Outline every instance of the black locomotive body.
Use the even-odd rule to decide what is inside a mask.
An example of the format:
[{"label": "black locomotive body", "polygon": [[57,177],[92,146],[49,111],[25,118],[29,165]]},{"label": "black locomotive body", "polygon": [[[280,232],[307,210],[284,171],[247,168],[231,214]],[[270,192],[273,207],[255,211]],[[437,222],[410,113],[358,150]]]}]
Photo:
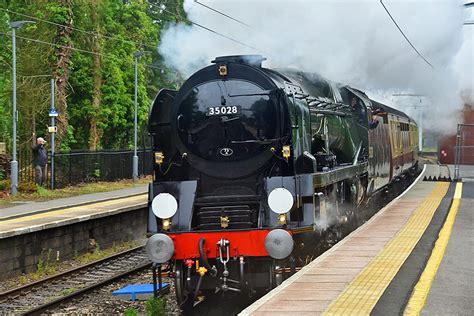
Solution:
[{"label": "black locomotive body", "polygon": [[155,99],[149,116],[149,130],[154,139],[155,177],[149,189],[149,232],[154,234],[146,244],[150,259],[158,263],[171,262],[175,273],[178,299],[182,302],[193,295],[197,303],[203,290],[239,291],[273,287],[282,281],[284,271],[294,271],[309,261],[323,235],[331,228],[346,225],[357,216],[358,206],[376,191],[382,189],[395,179],[417,167],[417,148],[416,123],[403,113],[369,99],[363,92],[325,79],[317,75],[293,70],[274,70],[262,68],[262,56],[229,56],[216,58],[211,65],[193,74],[178,91],[162,90]]}]

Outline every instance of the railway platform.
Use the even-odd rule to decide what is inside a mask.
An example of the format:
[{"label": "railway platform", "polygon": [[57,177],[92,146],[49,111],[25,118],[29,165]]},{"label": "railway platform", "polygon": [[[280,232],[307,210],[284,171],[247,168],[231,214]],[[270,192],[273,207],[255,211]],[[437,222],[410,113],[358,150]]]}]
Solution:
[{"label": "railway platform", "polygon": [[121,242],[145,238],[147,211],[147,185],[132,188],[72,197],[42,202],[29,203],[8,208],[0,209],[0,279],[37,270],[38,262],[59,261],[65,260],[96,248],[105,248]]},{"label": "railway platform", "polygon": [[474,270],[472,266],[474,229],[472,203],[474,199],[474,182],[456,182],[422,181],[426,177],[439,174],[441,166],[426,165],[417,180],[401,195],[392,201],[363,225],[266,295],[244,310],[239,315],[355,315],[471,315],[474,308]]},{"label": "railway platform", "polygon": [[86,220],[93,218],[104,217],[114,213],[126,211],[132,208],[142,208],[146,206],[148,186],[139,186],[137,187],[77,196],[41,202],[28,203],[7,208],[0,209],[0,239],[12,236],[53,227],[70,224],[74,222]]}]

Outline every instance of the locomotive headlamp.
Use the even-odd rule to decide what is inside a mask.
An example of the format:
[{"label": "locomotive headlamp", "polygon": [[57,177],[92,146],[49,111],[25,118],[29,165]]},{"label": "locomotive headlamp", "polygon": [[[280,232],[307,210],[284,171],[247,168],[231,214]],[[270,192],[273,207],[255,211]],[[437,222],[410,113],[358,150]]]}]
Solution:
[{"label": "locomotive headlamp", "polygon": [[161,165],[163,163],[164,159],[164,154],[161,152],[155,152],[155,163]]},{"label": "locomotive headlamp", "polygon": [[283,158],[285,158],[287,160],[290,158],[291,152],[290,146],[283,146],[282,150],[282,154]]},{"label": "locomotive headlamp", "polygon": [[219,75],[222,76],[227,76],[228,72],[227,67],[226,65],[220,65],[218,69]]},{"label": "locomotive headlamp", "polygon": [[152,236],[148,239],[145,247],[148,258],[153,262],[159,264],[164,263],[171,259],[174,253],[174,244],[171,238],[164,234],[159,233]]},{"label": "locomotive headlamp", "polygon": [[283,259],[289,256],[293,250],[294,242],[292,236],[286,231],[282,229],[273,229],[265,238],[264,245],[267,252],[272,258],[277,259]]},{"label": "locomotive headlamp", "polygon": [[177,210],[178,206],[176,199],[172,195],[168,193],[160,193],[153,199],[151,207],[153,212],[158,218],[165,219],[169,219],[175,215]]},{"label": "locomotive headlamp", "polygon": [[286,214],[280,214],[278,217],[279,224],[281,225],[285,225],[286,223]]},{"label": "locomotive headlamp", "polygon": [[168,217],[167,219],[163,219],[162,224],[163,231],[164,230],[169,230],[171,226],[171,221]]},{"label": "locomotive headlamp", "polygon": [[272,211],[278,214],[284,214],[290,211],[293,206],[294,201],[291,193],[287,189],[283,188],[276,188],[270,192],[269,196],[267,201],[269,206]]}]

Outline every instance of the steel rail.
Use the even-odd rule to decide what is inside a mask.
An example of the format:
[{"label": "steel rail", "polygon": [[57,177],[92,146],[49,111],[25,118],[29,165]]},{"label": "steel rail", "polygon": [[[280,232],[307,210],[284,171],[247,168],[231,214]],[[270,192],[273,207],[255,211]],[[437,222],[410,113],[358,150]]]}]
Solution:
[{"label": "steel rail", "polygon": [[149,262],[132,269],[115,275],[111,277],[96,283],[64,296],[54,300],[48,302],[44,304],[22,313],[22,315],[39,315],[49,309],[53,308],[62,304],[72,299],[83,295],[89,292],[101,287],[118,279],[120,279],[150,267],[153,263]]},{"label": "steel rail", "polygon": [[2,301],[18,294],[29,290],[46,283],[59,279],[63,278],[94,266],[120,257],[134,252],[139,250],[144,247],[143,245],[127,250],[123,251],[113,255],[97,260],[91,262],[86,264],[57,274],[19,287],[0,293],[0,301]]}]

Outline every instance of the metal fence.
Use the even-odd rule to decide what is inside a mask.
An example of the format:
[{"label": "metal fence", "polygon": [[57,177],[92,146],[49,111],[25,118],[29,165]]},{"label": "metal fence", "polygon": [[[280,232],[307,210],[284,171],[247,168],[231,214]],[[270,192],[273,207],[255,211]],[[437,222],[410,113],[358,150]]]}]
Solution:
[{"label": "metal fence", "polygon": [[[100,181],[114,181],[122,179],[132,179],[132,169],[133,151],[125,150],[109,151],[85,151],[57,152],[54,156],[54,188],[59,188],[82,183],[88,183]],[[34,182],[34,169],[32,163],[32,158],[31,151],[19,152],[19,183]],[[139,176],[149,175],[153,174],[152,149],[142,149],[137,152],[139,159]],[[46,186],[51,188],[51,163],[49,163],[47,173]],[[49,162],[51,162],[51,156],[49,156]]]},{"label": "metal fence", "polygon": [[[33,158],[31,150],[20,150],[17,157],[18,161],[18,182],[20,187],[23,185],[33,182],[35,177],[35,172],[33,164]],[[49,172],[46,173],[45,183],[49,184],[50,182]]]},{"label": "metal fence", "polygon": [[468,179],[474,179],[474,124],[458,124],[456,140],[455,153],[455,157],[454,176],[455,180]]}]

